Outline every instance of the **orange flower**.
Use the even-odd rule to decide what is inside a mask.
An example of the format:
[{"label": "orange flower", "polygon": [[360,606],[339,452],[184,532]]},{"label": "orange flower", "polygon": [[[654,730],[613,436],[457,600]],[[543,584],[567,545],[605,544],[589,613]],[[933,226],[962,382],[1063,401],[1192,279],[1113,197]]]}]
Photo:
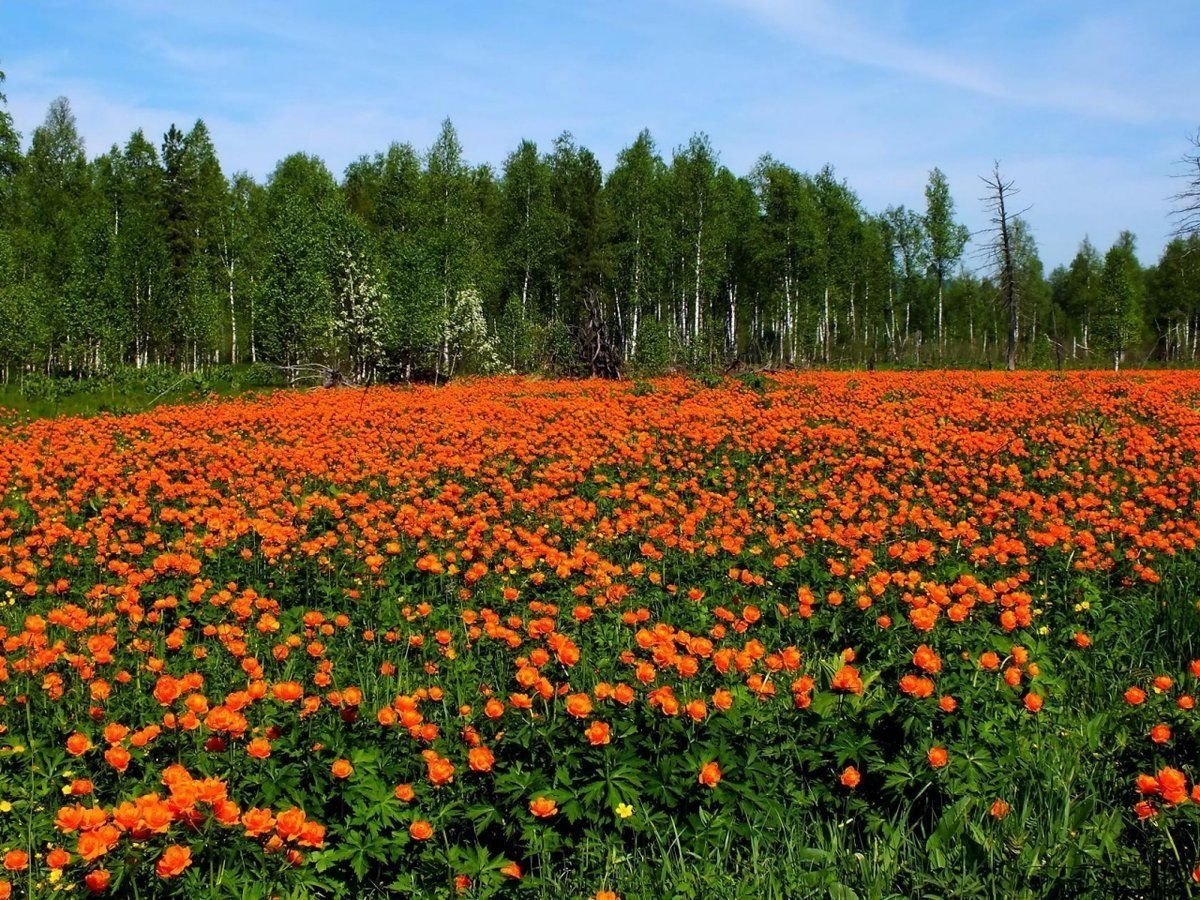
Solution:
[{"label": "orange flower", "polygon": [[593,746],[601,746],[609,744],[611,739],[610,731],[610,727],[607,723],[599,721],[593,721],[586,730],[585,733],[589,743]]},{"label": "orange flower", "polygon": [[241,820],[248,837],[256,838],[271,833],[277,824],[275,818],[269,809],[261,808],[250,808],[242,815]]},{"label": "orange flower", "polygon": [[181,695],[182,690],[177,680],[168,675],[162,675],[158,679],[153,690],[152,694],[157,701],[163,706],[169,706]]},{"label": "orange flower", "polygon": [[1163,723],[1160,723],[1153,726],[1150,731],[1149,736],[1151,741],[1158,744],[1163,744],[1169,742],[1172,736],[1172,732],[1169,726]]},{"label": "orange flower", "polygon": [[113,744],[120,742],[128,735],[130,729],[122,724],[114,722],[106,725],[103,734],[104,738],[108,743]]},{"label": "orange flower", "polygon": [[1044,704],[1044,698],[1035,693],[1031,692],[1024,695],[1023,702],[1028,711],[1036,714],[1041,710]]},{"label": "orange flower", "polygon": [[1160,795],[1166,804],[1175,805],[1184,802],[1189,799],[1187,789],[1187,781],[1184,773],[1171,767],[1165,767],[1156,774]]},{"label": "orange flower", "polygon": [[18,849],[13,849],[6,853],[3,860],[3,865],[5,870],[14,872],[23,871],[28,867],[29,857],[25,851]]},{"label": "orange flower", "polygon": [[300,835],[296,839],[296,843],[304,847],[318,849],[324,846],[325,835],[326,830],[324,826],[312,820],[307,820],[302,827]]},{"label": "orange flower", "polygon": [[79,836],[77,846],[77,852],[84,861],[90,862],[109,852],[116,844],[119,839],[119,832],[111,826],[103,826],[94,830],[84,831]]},{"label": "orange flower", "polygon": [[56,814],[55,823],[55,827],[65,833],[69,833],[78,829],[83,822],[84,812],[84,808],[78,804],[61,807]]},{"label": "orange flower", "polygon": [[422,820],[415,820],[410,825],[408,830],[412,839],[418,841],[424,841],[429,839],[433,835],[434,831],[432,826],[428,821]]},{"label": "orange flower", "polygon": [[1011,810],[1010,805],[1003,799],[997,798],[991,805],[989,812],[992,817],[998,820],[1005,818]]},{"label": "orange flower", "polygon": [[427,767],[429,780],[436,787],[451,783],[455,773],[455,768],[449,760],[434,755],[427,759]]},{"label": "orange flower", "polygon": [[88,872],[84,880],[87,887],[92,893],[103,893],[107,888],[111,879],[111,875],[107,869],[101,868]]},{"label": "orange flower", "polygon": [[119,773],[123,773],[127,770],[131,760],[131,756],[128,751],[119,745],[115,745],[105,752],[104,756],[107,762]]},{"label": "orange flower", "polygon": [[155,871],[160,878],[167,879],[175,877],[183,873],[191,863],[191,848],[179,845],[170,845],[164,851],[156,863]]},{"label": "orange flower", "polygon": [[304,694],[303,686],[297,682],[291,681],[274,683],[271,689],[272,695],[276,700],[286,703],[292,703],[302,698]]},{"label": "orange flower", "polygon": [[338,759],[331,765],[331,773],[335,779],[345,779],[350,777],[354,770],[349,760],[343,759]]},{"label": "orange flower", "polygon": [[495,760],[493,752],[488,747],[476,747],[468,751],[468,763],[472,771],[483,773],[489,772],[492,770]]},{"label": "orange flower", "polygon": [[240,807],[233,801],[227,799],[223,799],[216,802],[213,807],[213,816],[216,821],[223,825],[230,826],[235,825],[239,822],[241,813]]},{"label": "orange flower", "polygon": [[276,832],[283,840],[293,840],[300,835],[306,820],[306,815],[303,810],[296,807],[292,807],[278,814],[276,821]]},{"label": "orange flower", "polygon": [[926,644],[920,644],[914,653],[913,658],[913,664],[928,674],[935,674],[941,671],[942,667],[942,662],[939,656]]},{"label": "orange flower", "polygon": [[74,732],[68,738],[66,744],[67,751],[73,756],[80,756],[90,748],[91,744],[86,736],[78,732]]},{"label": "orange flower", "polygon": [[1127,703],[1132,706],[1136,706],[1142,704],[1146,699],[1146,692],[1137,686],[1130,686],[1124,693],[1124,697]]},{"label": "orange flower", "polygon": [[1158,793],[1160,788],[1157,778],[1152,775],[1142,773],[1137,776],[1136,781],[1137,788],[1140,793],[1150,795]]},{"label": "orange flower", "polygon": [[522,870],[520,866],[517,862],[513,861],[508,863],[499,870],[503,874],[511,878],[518,879],[522,877]]},{"label": "orange flower", "polygon": [[852,790],[856,788],[861,782],[861,775],[858,769],[852,765],[848,765],[842,772],[839,779],[842,786]]},{"label": "orange flower", "polygon": [[69,793],[73,796],[85,796],[91,794],[94,789],[93,782],[89,779],[84,778],[82,779],[74,779],[69,786]]},{"label": "orange flower", "polygon": [[412,802],[415,798],[415,792],[411,785],[407,784],[398,784],[394,790],[394,796],[399,800],[403,802]]},{"label": "orange flower", "polygon": [[271,744],[266,738],[255,738],[248,743],[246,747],[246,752],[250,757],[261,760],[269,758],[271,754]]},{"label": "orange flower", "polygon": [[936,769],[944,767],[948,764],[949,759],[947,750],[943,747],[939,746],[934,746],[927,752],[927,758],[930,766]]},{"label": "orange flower", "polygon": [[537,818],[547,818],[554,815],[559,811],[556,802],[549,798],[540,795],[529,802],[529,811]]},{"label": "orange flower", "polygon": [[722,774],[719,765],[714,761],[710,761],[702,766],[697,779],[699,784],[709,788],[715,788],[722,778]]},{"label": "orange flower", "polygon": [[862,694],[864,687],[861,678],[857,669],[848,664],[844,664],[834,675],[831,685],[831,689],[847,693]]},{"label": "orange flower", "polygon": [[566,708],[569,715],[576,718],[585,718],[592,712],[593,706],[591,699],[587,694],[577,693],[568,696],[566,700]]},{"label": "orange flower", "polygon": [[905,674],[900,681],[900,688],[902,692],[914,697],[921,698],[926,698],[932,695],[935,689],[935,684],[931,679],[910,674]]}]

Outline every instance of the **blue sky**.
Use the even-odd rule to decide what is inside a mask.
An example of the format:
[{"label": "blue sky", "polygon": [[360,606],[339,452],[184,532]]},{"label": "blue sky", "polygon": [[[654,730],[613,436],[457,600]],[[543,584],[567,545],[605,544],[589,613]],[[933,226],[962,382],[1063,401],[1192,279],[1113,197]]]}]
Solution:
[{"label": "blue sky", "polygon": [[427,147],[446,115],[455,122],[470,160],[498,165],[524,136],[545,146],[566,129],[610,166],[618,150],[647,126],[665,155],[697,131],[706,131],[729,168],[744,174],[764,151],[807,172],[831,162],[872,211],[898,202],[921,208],[927,170],[937,164],[947,173],[963,220],[974,230],[984,226],[979,178],[997,158],[1017,186],[1047,267],[1069,260],[1085,232],[1103,249],[1123,227],[1136,232],[1143,261],[1153,261],[1167,238],[1176,164],[1200,122],[1193,86],[1200,82],[1200,4],[1183,0],[1148,2],[884,0],[861,4],[826,0],[617,0],[569,2],[333,2],[0,0],[0,68],[6,72],[9,107],[26,138],[58,94],[70,98],[90,153],[99,153],[141,126],[156,140],[170,124],[206,119],[227,172],[243,169],[263,178],[281,156],[298,149],[319,154],[338,175],[357,155],[384,149],[393,139]]}]

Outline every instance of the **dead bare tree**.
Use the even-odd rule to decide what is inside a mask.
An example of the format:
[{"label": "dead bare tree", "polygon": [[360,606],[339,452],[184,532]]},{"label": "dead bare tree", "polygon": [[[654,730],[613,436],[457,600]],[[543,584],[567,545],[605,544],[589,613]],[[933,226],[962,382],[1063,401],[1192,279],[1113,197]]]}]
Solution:
[{"label": "dead bare tree", "polygon": [[1029,209],[1013,214],[1009,208],[1011,199],[1019,191],[1011,180],[1006,180],[1001,176],[999,163],[995,161],[992,175],[980,177],[988,189],[988,194],[981,198],[990,214],[991,226],[982,232],[992,236],[982,249],[995,270],[1000,290],[1001,307],[1007,318],[1006,369],[1011,371],[1016,369],[1017,347],[1019,332],[1019,300],[1016,277],[1012,229],[1013,220]]},{"label": "dead bare tree", "polygon": [[580,357],[587,374],[593,377],[620,379],[620,356],[610,338],[602,307],[602,302],[597,292],[589,291],[584,294],[583,301],[585,318],[578,331],[577,336]]},{"label": "dead bare tree", "polygon": [[336,365],[328,365],[321,363],[300,363],[292,365],[281,365],[275,367],[286,376],[289,385],[305,385],[314,386],[318,384],[326,388],[338,387],[344,385],[356,385],[360,383],[359,379],[352,375],[345,373]]},{"label": "dead bare tree", "polygon": [[1179,161],[1185,170],[1174,176],[1186,181],[1185,187],[1171,197],[1175,204],[1172,217],[1175,221],[1174,235],[1185,238],[1200,233],[1200,131],[1189,138],[1192,149]]}]

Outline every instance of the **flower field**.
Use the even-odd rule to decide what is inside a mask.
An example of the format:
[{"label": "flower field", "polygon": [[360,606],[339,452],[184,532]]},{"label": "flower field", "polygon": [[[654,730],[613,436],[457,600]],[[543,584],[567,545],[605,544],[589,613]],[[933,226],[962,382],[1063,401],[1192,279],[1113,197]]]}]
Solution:
[{"label": "flower field", "polygon": [[13,424],[0,453],[0,849],[0,896],[240,897],[487,896],[635,897],[1184,896],[1200,887],[1200,550],[1200,373],[801,373],[709,383],[675,377],[643,383],[486,380],[441,387],[289,392],[118,416]]}]

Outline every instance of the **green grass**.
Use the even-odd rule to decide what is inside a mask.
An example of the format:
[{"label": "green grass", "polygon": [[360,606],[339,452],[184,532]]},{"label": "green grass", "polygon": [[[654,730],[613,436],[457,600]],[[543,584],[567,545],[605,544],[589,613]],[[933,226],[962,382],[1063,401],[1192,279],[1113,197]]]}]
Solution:
[{"label": "green grass", "polygon": [[210,398],[230,398],[283,385],[277,373],[265,366],[219,366],[189,373],[163,367],[136,369],[124,368],[104,377],[77,380],[69,378],[28,375],[0,386],[0,420],[140,413],[158,406],[197,402]]}]

